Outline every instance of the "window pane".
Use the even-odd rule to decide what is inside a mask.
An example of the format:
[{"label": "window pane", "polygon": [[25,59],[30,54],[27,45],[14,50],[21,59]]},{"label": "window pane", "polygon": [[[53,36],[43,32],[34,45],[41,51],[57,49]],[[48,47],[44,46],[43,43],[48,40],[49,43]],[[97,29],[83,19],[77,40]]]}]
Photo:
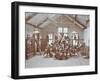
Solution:
[{"label": "window pane", "polygon": [[74,38],[78,39],[78,37],[79,37],[77,32],[75,31],[73,31],[72,34],[73,40]]},{"label": "window pane", "polygon": [[68,28],[64,28],[64,33],[67,33],[68,32]]},{"label": "window pane", "polygon": [[53,39],[53,34],[48,34],[49,39]]},{"label": "window pane", "polygon": [[58,29],[59,34],[60,32],[61,34],[63,30],[60,26]]}]

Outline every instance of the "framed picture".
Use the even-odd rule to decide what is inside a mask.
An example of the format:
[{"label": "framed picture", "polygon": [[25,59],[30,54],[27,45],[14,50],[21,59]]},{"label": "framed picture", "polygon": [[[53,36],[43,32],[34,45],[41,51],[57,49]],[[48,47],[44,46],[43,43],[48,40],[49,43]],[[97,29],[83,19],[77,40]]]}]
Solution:
[{"label": "framed picture", "polygon": [[21,2],[12,2],[12,53],[11,61],[12,62],[11,67],[11,77],[15,79],[35,78],[50,77],[65,76],[80,75],[93,74],[97,74],[97,7],[95,6],[91,6],[71,5],[42,3]]}]

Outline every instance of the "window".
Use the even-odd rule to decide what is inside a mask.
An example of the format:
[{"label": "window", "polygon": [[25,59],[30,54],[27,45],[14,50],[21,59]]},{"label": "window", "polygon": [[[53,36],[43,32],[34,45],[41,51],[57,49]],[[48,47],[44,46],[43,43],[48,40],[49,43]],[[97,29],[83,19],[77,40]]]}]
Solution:
[{"label": "window", "polygon": [[58,33],[67,33],[68,32],[68,28],[60,27],[58,29]]},{"label": "window", "polygon": [[63,33],[65,37],[66,36],[67,38],[68,34],[68,28],[66,27],[59,27],[58,29],[58,33]]},{"label": "window", "polygon": [[79,39],[79,34],[75,31],[72,32],[72,33],[73,45],[78,45],[78,40],[76,39]]},{"label": "window", "polygon": [[74,31],[72,33],[72,39],[79,39],[79,36],[78,32]]},{"label": "window", "polygon": [[58,30],[59,33],[63,33],[63,28],[59,27]]},{"label": "window", "polygon": [[66,33],[68,32],[68,28],[63,28],[63,32]]},{"label": "window", "polygon": [[49,42],[50,45],[53,41],[53,34],[48,34]]}]

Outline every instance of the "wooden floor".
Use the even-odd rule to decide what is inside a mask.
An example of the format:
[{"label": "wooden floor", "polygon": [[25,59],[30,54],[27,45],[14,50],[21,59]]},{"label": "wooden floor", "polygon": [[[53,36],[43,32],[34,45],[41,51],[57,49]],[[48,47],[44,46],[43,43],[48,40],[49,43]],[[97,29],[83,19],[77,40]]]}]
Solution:
[{"label": "wooden floor", "polygon": [[85,65],[89,65],[89,59],[84,59],[83,57],[79,55],[80,56],[75,56],[65,60],[58,60],[54,58],[45,58],[45,57],[41,55],[36,55],[38,56],[35,56],[31,58],[30,59],[25,61],[25,68],[33,68],[46,67],[55,67],[68,66],[78,66]]}]

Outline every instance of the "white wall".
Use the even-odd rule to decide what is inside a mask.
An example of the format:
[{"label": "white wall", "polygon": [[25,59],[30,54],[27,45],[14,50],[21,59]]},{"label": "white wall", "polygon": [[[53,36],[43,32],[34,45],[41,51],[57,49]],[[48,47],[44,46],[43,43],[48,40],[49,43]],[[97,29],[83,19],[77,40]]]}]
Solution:
[{"label": "white wall", "polygon": [[28,24],[26,24],[25,27],[25,37],[27,37],[27,35],[33,35],[34,27]]},{"label": "white wall", "polygon": [[[0,5],[0,81],[14,81],[14,80],[10,78],[11,60],[11,7],[10,5],[12,1],[15,1],[13,0],[1,0]],[[27,79],[24,81],[34,81],[32,80],[37,81],[99,81],[100,79],[100,73],[98,75],[90,75],[74,76],[58,77],[53,78],[49,78],[33,79]],[[81,5],[87,5],[94,6],[98,6],[99,8],[98,14],[100,14],[100,4],[100,0],[20,0],[23,1],[38,2],[51,3],[66,4]],[[99,27],[98,25],[98,32],[100,29],[100,23],[98,23]],[[98,56],[100,59],[100,50],[99,50]],[[98,45],[99,49],[100,48],[100,42],[99,41]],[[100,15],[98,17],[98,21],[100,21]],[[98,65],[99,67],[97,68],[100,68],[100,67],[100,63],[98,63],[99,65]],[[99,40],[100,41],[100,37],[99,35],[98,42]],[[100,62],[100,60],[99,58],[98,61],[99,62]],[[97,33],[100,35],[100,32]],[[100,69],[99,69],[99,73],[100,71]],[[22,81],[24,80],[19,80]]]},{"label": "white wall", "polygon": [[83,33],[84,33],[84,41],[87,47],[88,46],[91,44],[89,43],[90,39],[90,27],[87,27],[89,28],[85,29]]}]

